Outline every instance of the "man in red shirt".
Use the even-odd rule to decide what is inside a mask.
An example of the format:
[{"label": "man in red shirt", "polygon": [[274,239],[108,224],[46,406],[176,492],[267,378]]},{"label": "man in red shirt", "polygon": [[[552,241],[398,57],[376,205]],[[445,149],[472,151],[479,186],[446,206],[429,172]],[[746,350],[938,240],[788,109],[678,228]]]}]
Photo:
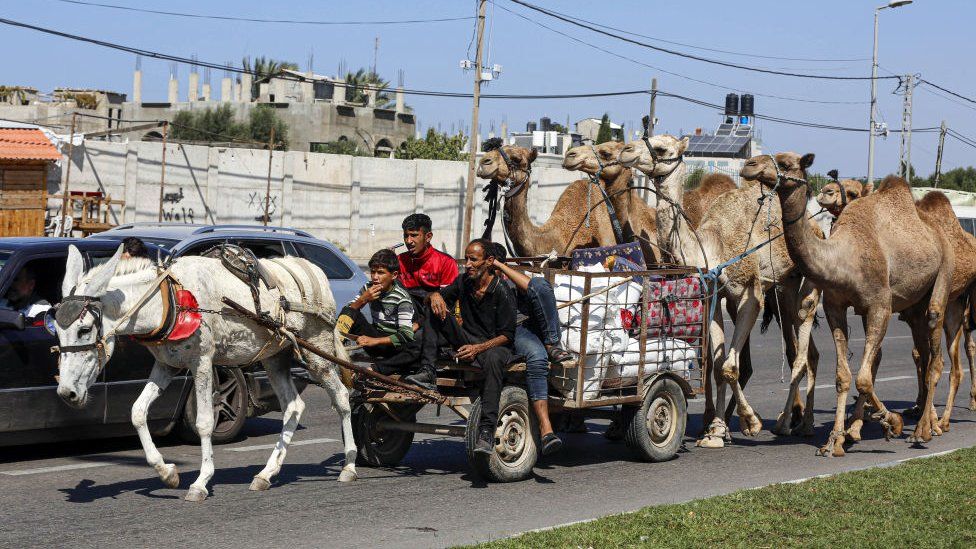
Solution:
[{"label": "man in red shirt", "polygon": [[449,285],[458,277],[458,265],[454,258],[434,248],[431,244],[433,234],[431,228],[431,220],[426,214],[411,214],[405,218],[402,224],[404,242],[408,251],[399,254],[400,272],[400,283],[416,298],[423,299],[429,294]]}]

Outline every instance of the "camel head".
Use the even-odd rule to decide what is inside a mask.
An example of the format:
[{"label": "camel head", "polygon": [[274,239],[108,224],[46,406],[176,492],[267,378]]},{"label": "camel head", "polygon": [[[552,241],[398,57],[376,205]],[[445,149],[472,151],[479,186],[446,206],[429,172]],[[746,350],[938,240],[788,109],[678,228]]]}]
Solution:
[{"label": "camel head", "polygon": [[[681,139],[665,134],[648,137],[647,143],[642,139],[627,143],[620,152],[618,159],[622,166],[634,168],[639,170],[650,177],[663,177],[671,173],[679,163],[675,159],[680,159],[690,143],[688,137]],[[648,142],[650,146],[648,150]]]},{"label": "camel head", "polygon": [[833,181],[824,186],[817,195],[816,199],[820,206],[836,217],[840,215],[846,205],[856,199],[870,194],[873,189],[873,184],[863,184],[858,181],[849,179],[839,182]]},{"label": "camel head", "polygon": [[571,171],[582,171],[592,176],[599,172],[601,180],[610,181],[617,178],[625,168],[619,164],[618,157],[625,145],[621,142],[610,141],[596,145],[586,144],[573,147],[567,151],[562,165],[564,169]]},{"label": "camel head", "polygon": [[[508,145],[502,145],[500,139],[494,138],[485,142],[483,146],[484,154],[478,164],[477,171],[477,176],[483,179],[505,181],[512,181],[516,183],[525,183],[531,170],[531,163],[537,158],[537,151],[533,149]],[[502,156],[502,150],[507,157],[509,162]]]},{"label": "camel head", "polygon": [[785,152],[774,155],[761,155],[750,158],[740,171],[740,177],[750,181],[757,181],[767,187],[791,189],[806,183],[807,176],[806,171],[813,163],[815,154],[811,153],[801,155],[791,152]]}]

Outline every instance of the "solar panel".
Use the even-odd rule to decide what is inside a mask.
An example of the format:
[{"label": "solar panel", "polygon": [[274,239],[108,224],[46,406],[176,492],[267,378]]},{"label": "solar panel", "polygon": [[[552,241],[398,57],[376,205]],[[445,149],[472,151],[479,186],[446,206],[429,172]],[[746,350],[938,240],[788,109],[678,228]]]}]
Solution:
[{"label": "solar panel", "polygon": [[733,156],[739,153],[749,143],[751,138],[747,135],[743,136],[719,135],[695,135],[690,137],[689,144],[687,152],[693,154],[704,156],[716,155]]}]

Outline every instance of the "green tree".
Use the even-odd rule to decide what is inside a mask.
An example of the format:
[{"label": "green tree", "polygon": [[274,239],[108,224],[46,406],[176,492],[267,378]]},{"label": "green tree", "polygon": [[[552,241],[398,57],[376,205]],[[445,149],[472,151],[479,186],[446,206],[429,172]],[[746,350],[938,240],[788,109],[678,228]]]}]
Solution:
[{"label": "green tree", "polygon": [[286,150],[288,143],[288,127],[271,106],[258,106],[252,109],[247,123],[237,122],[234,117],[234,112],[229,105],[222,105],[214,109],[178,111],[171,123],[170,136],[173,140],[208,142],[225,142],[246,141],[265,143],[269,140],[271,127],[275,127],[275,149]]},{"label": "green tree", "polygon": [[[938,188],[943,189],[950,189],[971,192],[976,192],[976,168],[969,166],[956,168],[942,173],[939,182]],[[927,186],[935,186],[935,179],[934,172],[926,181]]]},{"label": "green tree", "polygon": [[346,100],[351,102],[362,103],[366,103],[368,99],[369,88],[377,90],[376,101],[376,107],[381,108],[386,108],[394,102],[394,99],[387,90],[390,85],[389,81],[384,80],[377,73],[361,68],[354,73],[348,71],[345,77],[346,85]]},{"label": "green tree", "polygon": [[568,129],[564,126],[558,123],[553,123],[551,127],[552,131],[554,131],[561,134],[565,134],[569,133]]},{"label": "green tree", "polygon": [[684,185],[685,190],[693,189],[699,186],[706,173],[704,169],[700,167],[697,167],[692,170],[690,174],[687,175]]},{"label": "green tree", "polygon": [[312,145],[310,152],[336,154],[341,154],[355,156],[372,156],[369,152],[362,149],[352,142],[347,140],[339,140],[322,143],[316,143]]},{"label": "green tree", "polygon": [[602,118],[597,134],[596,140],[596,144],[604,143],[612,140],[612,133],[610,125],[610,121],[608,113],[605,113]]},{"label": "green tree", "polygon": [[815,173],[810,175],[809,175],[807,179],[809,187],[814,193],[818,193],[824,186],[833,180],[823,174]]},{"label": "green tree", "polygon": [[410,137],[400,148],[395,151],[395,158],[402,159],[423,159],[446,160],[464,161],[468,160],[468,154],[464,152],[467,138],[461,133],[451,136],[445,133],[439,133],[433,128],[429,128],[425,137],[421,139]]}]

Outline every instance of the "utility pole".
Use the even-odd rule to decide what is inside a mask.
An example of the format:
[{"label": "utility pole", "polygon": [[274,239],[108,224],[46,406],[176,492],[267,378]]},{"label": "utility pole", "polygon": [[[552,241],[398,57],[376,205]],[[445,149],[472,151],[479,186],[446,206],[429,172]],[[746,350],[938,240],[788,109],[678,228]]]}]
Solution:
[{"label": "utility pole", "polygon": [[469,138],[469,165],[465,199],[465,210],[463,227],[464,243],[471,241],[471,231],[474,201],[476,160],[478,149],[478,122],[482,76],[482,60],[483,42],[487,0],[479,0],[479,6],[477,30],[477,40],[473,97],[472,123]]},{"label": "utility pole", "polygon": [[163,222],[163,207],[164,189],[165,175],[166,159],[167,143],[168,121],[164,121],[162,131],[162,142],[161,165],[161,170],[159,190],[158,222]]},{"label": "utility pole", "polygon": [[69,191],[71,170],[73,151],[73,143],[76,125],[77,113],[73,111],[72,118],[71,129],[68,146],[68,159],[66,171],[65,181],[62,194],[62,210],[60,230],[61,234],[56,236],[70,236],[66,230],[66,225],[67,211],[69,203]]},{"label": "utility pole", "polygon": [[373,75],[377,74],[377,66],[378,52],[380,38],[377,35],[374,40],[374,60],[372,69]]},{"label": "utility pole", "polygon": [[266,187],[265,206],[263,220],[263,225],[267,227],[269,220],[270,192],[273,156],[275,133],[275,126],[272,124],[270,132],[270,137],[268,146],[269,150],[268,173]]},{"label": "utility pole", "polygon": [[914,76],[910,74],[905,76],[904,85],[905,89],[904,94],[902,126],[900,152],[900,161],[899,174],[911,184],[911,140],[912,118],[912,93],[914,86]]},{"label": "utility pole", "polygon": [[652,77],[649,115],[647,133],[648,137],[653,135],[655,123],[655,112],[657,92],[657,79]]},{"label": "utility pole", "polygon": [[937,152],[935,174],[934,184],[935,188],[938,188],[941,175],[941,167],[945,137],[947,132],[946,121],[942,120],[940,128],[940,135],[938,148]]}]

